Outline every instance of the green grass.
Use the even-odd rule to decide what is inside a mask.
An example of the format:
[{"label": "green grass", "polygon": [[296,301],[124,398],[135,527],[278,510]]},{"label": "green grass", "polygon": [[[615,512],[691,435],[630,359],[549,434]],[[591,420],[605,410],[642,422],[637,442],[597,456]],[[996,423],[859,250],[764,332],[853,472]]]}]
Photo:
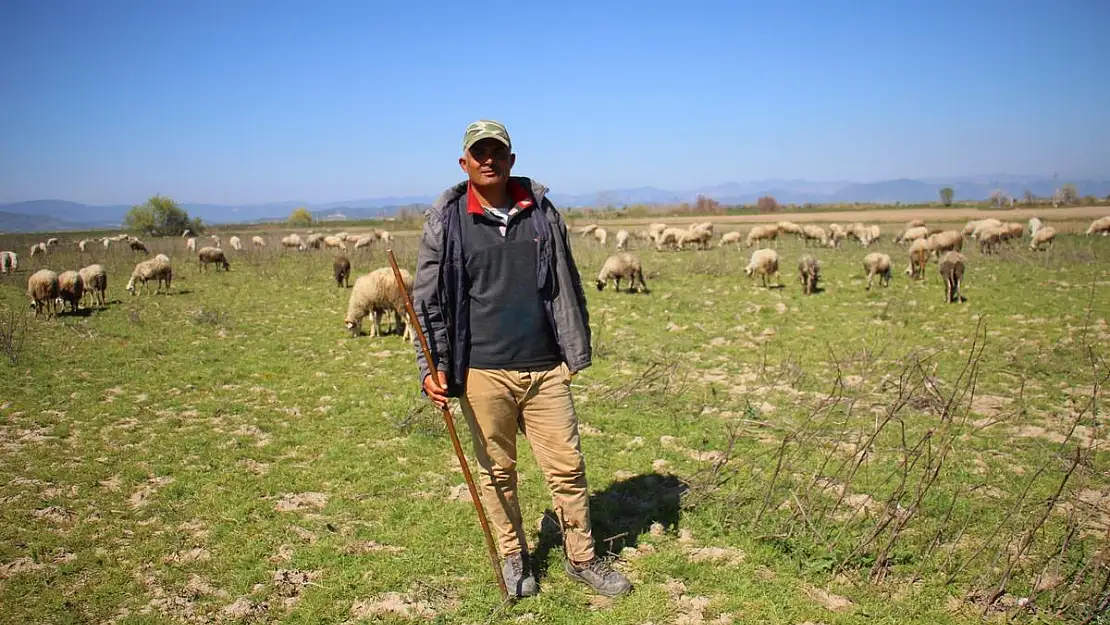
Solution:
[{"label": "green grass", "polygon": [[[640,248],[651,294],[596,292],[591,281],[609,251],[576,237],[574,251],[588,288],[596,362],[573,381],[594,502],[595,537],[614,551],[637,586],[633,595],[602,601],[565,578],[557,539],[543,533],[541,596],[501,609],[472,506],[449,496],[463,482],[439,417],[419,396],[412,348],[397,336],[348,338],[342,322],[350,290],[335,288],[328,253],[230,252],[232,271],[200,273],[177,239],[151,242],[174,260],[175,280],[170,294],[132,297],[122,289],[137,258],[122,249],[80,256],[67,248],[42,260],[21,254],[21,272],[0,278],[0,330],[16,339],[0,374],[0,623],[333,622],[404,618],[374,616],[374,606],[397,592],[411,614],[449,623],[510,622],[522,616],[546,623],[728,622],[803,623],[975,623],[1027,534],[1030,538],[989,617],[1065,622],[1085,619],[1105,577],[1109,481],[1102,406],[1110,317],[1110,239],[1068,236],[1048,255],[1018,247],[991,258],[970,250],[963,305],[945,305],[934,263],[921,284],[905,278],[905,249],[879,244],[896,262],[893,285],[865,292],[859,245],[813,252],[823,263],[822,293],[804,298],[793,271],[803,246],[781,241],[783,290],[767,290],[743,276],[747,250],[663,253]],[[27,276],[42,265],[60,271],[97,261],[109,268],[109,306],[84,315],[34,320],[23,295]],[[539,521],[551,506],[540,473],[522,444],[522,502],[532,545],[540,545]],[[872,577],[888,529],[868,544],[890,500],[908,508],[943,455],[942,468]],[[1073,581],[1039,595],[1036,614],[1015,607],[1045,568]],[[387,265],[382,248],[352,256],[356,274]],[[1079,446],[1082,456],[1042,527],[1033,533]],[[403,237],[393,246],[404,267],[414,265],[416,237]],[[858,442],[878,430],[850,480]],[[4,237],[0,248],[26,250],[31,237]],[[898,401],[899,379],[910,389],[886,426],[879,426]],[[832,506],[841,492],[862,511]]]}]

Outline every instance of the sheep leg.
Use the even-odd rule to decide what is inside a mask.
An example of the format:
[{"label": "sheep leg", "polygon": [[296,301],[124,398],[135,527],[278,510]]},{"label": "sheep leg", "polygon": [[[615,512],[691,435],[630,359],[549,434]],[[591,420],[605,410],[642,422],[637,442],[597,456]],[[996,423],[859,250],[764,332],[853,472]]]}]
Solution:
[{"label": "sheep leg", "polygon": [[870,291],[872,287],[872,283],[874,274],[870,272],[869,271],[867,278],[867,283],[866,290]]},{"label": "sheep leg", "polygon": [[381,319],[381,312],[376,309],[372,311],[372,318],[371,337],[381,337],[381,329],[380,325]]}]

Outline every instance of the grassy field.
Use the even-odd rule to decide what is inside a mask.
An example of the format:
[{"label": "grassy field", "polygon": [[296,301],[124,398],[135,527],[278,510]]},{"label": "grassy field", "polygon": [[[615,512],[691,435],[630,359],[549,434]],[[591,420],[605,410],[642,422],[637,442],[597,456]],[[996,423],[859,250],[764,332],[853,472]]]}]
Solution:
[{"label": "grassy field", "polygon": [[[137,256],[121,250],[80,255],[71,247],[32,260],[25,252],[33,237],[0,237],[0,248],[20,250],[20,271],[0,281],[0,623],[333,623],[430,621],[449,623],[972,623],[980,621],[1100,622],[1110,571],[1110,467],[1104,421],[1110,323],[1110,238],[1063,235],[1052,252],[1032,254],[1023,244],[987,258],[970,249],[963,304],[945,305],[934,262],[921,283],[905,277],[906,251],[885,241],[871,247],[891,254],[896,264],[892,286],[865,292],[859,244],[814,252],[823,263],[823,292],[805,298],[793,272],[804,246],[780,241],[783,289],[763,289],[743,275],[748,250],[658,252],[640,247],[651,294],[597,292],[591,280],[611,250],[575,237],[574,252],[587,285],[596,360],[574,382],[598,539],[637,586],[627,598],[601,599],[565,578],[544,483],[526,446],[522,444],[522,504],[540,565],[541,596],[501,608],[477,523],[438,413],[419,397],[412,347],[396,336],[349,338],[342,323],[350,291],[334,286],[328,252],[287,253],[270,249],[231,254],[231,271],[201,273],[178,239],[148,242],[173,258],[176,279],[168,294],[131,296],[123,289]],[[34,319],[24,294],[28,274],[43,266],[59,271],[96,261],[109,268],[109,306],[55,319]],[[381,247],[352,256],[356,274],[388,265]],[[400,237],[393,246],[403,266],[414,267],[416,238]]]}]

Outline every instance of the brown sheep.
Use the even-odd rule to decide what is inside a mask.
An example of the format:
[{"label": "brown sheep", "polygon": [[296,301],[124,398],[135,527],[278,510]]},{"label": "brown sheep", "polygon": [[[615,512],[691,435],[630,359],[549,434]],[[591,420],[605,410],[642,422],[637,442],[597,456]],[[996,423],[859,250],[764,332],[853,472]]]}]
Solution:
[{"label": "brown sheep", "polygon": [[225,271],[229,270],[230,266],[225,254],[222,249],[211,247],[202,247],[198,252],[198,267],[203,270],[207,270],[208,264],[215,264],[218,272],[221,266]]},{"label": "brown sheep", "polygon": [[807,255],[801,258],[798,265],[799,277],[803,287],[803,294],[808,295],[812,294],[816,291],[820,270],[820,263],[811,256]]},{"label": "brown sheep", "polygon": [[31,275],[28,279],[27,294],[31,301],[31,305],[35,310],[36,318],[45,310],[48,317],[57,315],[56,299],[59,295],[59,282],[57,273],[47,269],[42,269]]},{"label": "brown sheep", "polygon": [[83,279],[77,271],[71,270],[67,270],[58,275],[59,300],[61,300],[63,312],[65,307],[65,303],[69,304],[71,312],[76,313],[80,302],[84,294],[85,287]]},{"label": "brown sheep", "polygon": [[879,275],[880,282],[880,286],[884,287],[888,286],[891,280],[891,260],[889,255],[876,252],[867,255],[864,260],[863,265],[867,278],[867,285],[866,290],[870,290],[872,286],[873,278]]},{"label": "brown sheep", "polygon": [[351,272],[351,264],[349,260],[346,256],[339,255],[335,257],[333,265],[333,273],[338,287],[350,287],[349,277]]},{"label": "brown sheep", "polygon": [[959,292],[966,266],[966,258],[959,252],[949,250],[941,259],[938,265],[938,270],[945,282],[945,302],[950,303],[954,302],[958,303],[964,301]]}]

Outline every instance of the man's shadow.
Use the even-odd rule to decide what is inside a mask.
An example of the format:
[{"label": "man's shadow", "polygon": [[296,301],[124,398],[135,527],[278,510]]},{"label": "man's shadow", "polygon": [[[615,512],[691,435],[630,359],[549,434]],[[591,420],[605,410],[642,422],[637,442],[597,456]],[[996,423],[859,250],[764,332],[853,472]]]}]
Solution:
[{"label": "man's shadow", "polygon": [[[592,530],[595,546],[595,553],[599,556],[619,554],[624,547],[637,547],[639,536],[648,531],[653,523],[660,523],[667,532],[676,531],[679,522],[682,494],[688,490],[688,485],[672,474],[647,473],[611,483],[604,489],[591,494],[589,500]],[[537,546],[532,557],[537,577],[545,577],[547,570],[549,556],[552,550],[560,547],[563,543],[560,525],[557,516],[550,508],[544,512]]]}]

